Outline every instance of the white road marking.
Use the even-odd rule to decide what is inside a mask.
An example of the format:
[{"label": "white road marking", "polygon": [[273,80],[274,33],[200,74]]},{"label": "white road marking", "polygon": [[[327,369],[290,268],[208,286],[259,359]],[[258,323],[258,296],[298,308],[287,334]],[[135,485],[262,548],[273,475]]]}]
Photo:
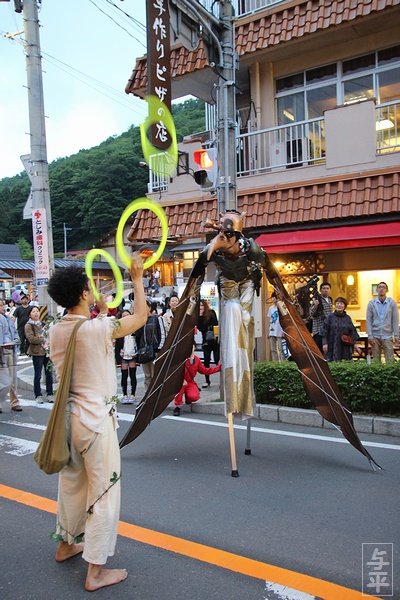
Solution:
[{"label": "white road marking", "polygon": [[[252,426],[251,431],[255,433],[260,433],[277,435],[289,437],[345,444],[350,443],[344,438],[337,438],[326,435],[321,435],[301,433]],[[159,418],[172,420],[176,422],[217,427],[228,428],[227,422],[218,422],[201,419],[195,419],[180,416],[179,419],[171,415],[163,415]],[[400,445],[382,443],[366,441],[362,441],[363,446],[400,451]],[[19,398],[22,406],[34,406],[39,409],[44,409],[51,410],[53,404],[47,403],[40,405],[33,401]],[[45,430],[45,426],[33,424],[28,424],[17,421],[3,422],[9,425]],[[133,414],[118,412],[118,421],[131,423],[134,418],[134,413],[135,407],[131,406]],[[248,426],[235,424],[234,428],[238,430],[246,430]]]},{"label": "white road marking", "polygon": [[266,581],[266,584],[264,592],[263,600],[318,600],[315,596],[284,586],[272,582]]},{"label": "white road marking", "polygon": [[46,425],[41,425],[34,423],[27,423],[16,421],[7,421],[7,425],[12,425],[30,429],[42,430],[43,432],[46,428]]},{"label": "white road marking", "polygon": [[[350,443],[344,438],[335,438],[327,435],[325,436],[320,435],[299,433],[280,430],[270,429],[259,427],[251,427],[251,431],[257,433],[265,433],[299,438],[316,440],[320,441],[346,444]],[[166,415],[164,415],[160,418],[167,419],[194,424],[209,425],[218,427],[229,428],[227,423],[216,422],[198,419],[193,419],[182,417],[177,418],[177,417]],[[363,445],[373,447],[394,450],[400,450],[400,445],[389,444],[373,442],[362,441]],[[247,425],[239,425],[235,424],[233,428],[240,430],[247,430]]]},{"label": "white road marking", "polygon": [[38,446],[37,442],[30,441],[18,438],[2,435],[0,435],[0,447],[5,448],[5,453],[10,454],[21,457],[29,454],[33,454],[36,450]]}]

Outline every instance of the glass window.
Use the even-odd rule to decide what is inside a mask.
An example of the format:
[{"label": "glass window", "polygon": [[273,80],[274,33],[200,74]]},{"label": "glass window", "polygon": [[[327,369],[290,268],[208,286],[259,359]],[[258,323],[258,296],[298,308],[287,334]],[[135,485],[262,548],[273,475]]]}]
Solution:
[{"label": "glass window", "polygon": [[379,73],[378,76],[378,88],[379,92],[378,99],[378,103],[383,103],[392,101],[400,99],[400,67],[398,67],[393,69]]},{"label": "glass window", "polygon": [[304,84],[304,73],[298,73],[298,74],[282,78],[276,80],[276,92],[278,93],[290,90],[297,87],[302,87]]},{"label": "glass window", "polygon": [[285,125],[304,120],[305,118],[305,102],[304,93],[302,92],[297,94],[293,94],[279,98],[277,101],[278,121],[278,125]]},{"label": "glass window", "polygon": [[386,49],[378,51],[378,65],[380,66],[395,63],[400,61],[400,45]]},{"label": "glass window", "polygon": [[375,67],[375,52],[364,56],[353,59],[343,61],[343,74],[347,75],[361,71],[367,69],[371,69]]},{"label": "glass window", "polygon": [[[333,108],[338,104],[357,102],[369,99],[376,99],[378,104],[392,102],[400,100],[400,44],[393,47],[367,54],[363,56],[315,68],[276,80],[276,98],[277,124],[281,126],[293,124],[308,119],[317,119],[322,118],[325,110]],[[382,68],[386,64],[392,66]]]},{"label": "glass window", "polygon": [[308,119],[312,119],[322,117],[325,110],[335,107],[337,103],[336,96],[336,85],[329,85],[317,89],[307,90],[307,97]]},{"label": "glass window", "polygon": [[336,63],[317,68],[306,71],[306,84],[322,82],[331,79],[335,78],[337,73],[337,67]]},{"label": "glass window", "polygon": [[344,95],[344,102],[349,103],[374,98],[373,79],[373,75],[371,74],[349,80],[343,83]]}]

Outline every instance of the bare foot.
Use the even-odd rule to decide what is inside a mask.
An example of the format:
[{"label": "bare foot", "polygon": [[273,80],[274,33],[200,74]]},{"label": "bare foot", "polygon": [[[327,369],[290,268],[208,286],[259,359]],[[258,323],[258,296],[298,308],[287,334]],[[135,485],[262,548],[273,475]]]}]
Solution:
[{"label": "bare foot", "polygon": [[60,542],[57,550],[55,558],[57,562],[62,562],[74,556],[83,552],[84,547],[84,543],[74,544],[69,544],[66,542]]},{"label": "bare foot", "polygon": [[[94,591],[100,588],[116,584],[126,579],[128,575],[126,569],[104,569],[96,565],[89,565],[88,574],[86,579],[85,588],[88,591]],[[98,567],[95,569],[91,569],[91,567]]]}]

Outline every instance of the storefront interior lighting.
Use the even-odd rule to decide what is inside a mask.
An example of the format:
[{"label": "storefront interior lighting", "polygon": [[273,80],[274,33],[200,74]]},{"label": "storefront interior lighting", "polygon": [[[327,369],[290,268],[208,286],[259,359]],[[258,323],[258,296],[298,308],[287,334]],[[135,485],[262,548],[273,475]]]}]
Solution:
[{"label": "storefront interior lighting", "polygon": [[354,276],[350,274],[350,275],[347,276],[347,285],[350,286],[354,285]]}]

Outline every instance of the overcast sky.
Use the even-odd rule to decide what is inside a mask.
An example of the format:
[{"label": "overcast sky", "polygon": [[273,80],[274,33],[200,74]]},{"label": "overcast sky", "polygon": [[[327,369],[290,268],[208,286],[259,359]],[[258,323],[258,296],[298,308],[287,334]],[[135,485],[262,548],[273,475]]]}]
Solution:
[{"label": "overcast sky", "polygon": [[[74,154],[81,149],[93,147],[109,137],[126,131],[130,125],[138,125],[144,120],[147,110],[147,102],[125,94],[124,90],[134,68],[136,58],[146,53],[145,13],[145,0],[42,0],[39,12],[45,112],[48,161]],[[22,45],[5,37],[4,33],[14,33],[24,28],[23,15],[14,12],[13,0],[0,4],[0,178],[17,174],[24,170],[19,156],[30,153],[28,101],[25,57]],[[133,18],[124,15],[121,10]]]}]

